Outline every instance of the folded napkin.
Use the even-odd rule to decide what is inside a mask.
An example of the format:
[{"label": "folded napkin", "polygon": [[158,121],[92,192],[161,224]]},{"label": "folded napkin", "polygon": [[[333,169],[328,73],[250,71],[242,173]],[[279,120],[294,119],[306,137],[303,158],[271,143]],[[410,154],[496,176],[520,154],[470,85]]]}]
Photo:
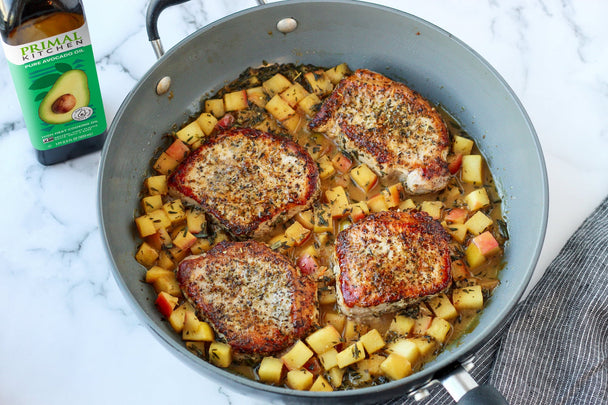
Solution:
[{"label": "folded napkin", "polygon": [[[476,365],[471,374],[479,384],[491,384],[499,390],[511,405],[524,404],[542,405],[547,404],[590,405],[608,404],[608,197],[602,203],[571,237],[526,299],[515,308],[508,322],[489,339],[476,355]],[[453,400],[441,386],[432,386],[431,396],[419,402],[407,397],[391,401],[391,404],[410,404],[427,405],[454,404]]]}]

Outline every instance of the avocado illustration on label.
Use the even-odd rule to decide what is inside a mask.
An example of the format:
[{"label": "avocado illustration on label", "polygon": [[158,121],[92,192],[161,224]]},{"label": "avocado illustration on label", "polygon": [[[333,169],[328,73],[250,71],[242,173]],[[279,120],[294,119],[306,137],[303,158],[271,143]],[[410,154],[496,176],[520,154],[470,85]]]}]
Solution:
[{"label": "avocado illustration on label", "polygon": [[56,80],[52,87],[44,97],[41,102],[38,112],[41,119],[50,124],[62,124],[73,120],[72,113],[77,109],[88,105],[90,100],[90,95],[87,76],[82,70],[74,69],[65,72]]}]

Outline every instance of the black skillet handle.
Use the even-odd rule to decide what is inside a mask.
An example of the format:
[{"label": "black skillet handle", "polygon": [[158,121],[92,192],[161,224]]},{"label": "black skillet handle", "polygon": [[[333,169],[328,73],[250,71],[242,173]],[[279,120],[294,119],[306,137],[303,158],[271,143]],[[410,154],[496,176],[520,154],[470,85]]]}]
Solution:
[{"label": "black skillet handle", "polygon": [[147,10],[146,19],[146,25],[148,38],[151,43],[157,57],[160,58],[164,53],[160,38],[158,31],[158,19],[161,13],[165,8],[183,3],[189,0],[151,0]]},{"label": "black skillet handle", "polygon": [[441,383],[456,402],[460,405],[508,405],[507,401],[497,389],[490,385],[483,385],[479,386],[472,376],[469,373],[473,366],[473,359],[469,359],[463,365],[459,362],[455,362],[447,366],[435,374],[435,381]]},{"label": "black skillet handle", "polygon": [[481,385],[469,391],[458,401],[458,405],[479,405],[483,404],[490,405],[508,405],[508,403],[501,393],[497,389],[492,386],[488,385]]}]

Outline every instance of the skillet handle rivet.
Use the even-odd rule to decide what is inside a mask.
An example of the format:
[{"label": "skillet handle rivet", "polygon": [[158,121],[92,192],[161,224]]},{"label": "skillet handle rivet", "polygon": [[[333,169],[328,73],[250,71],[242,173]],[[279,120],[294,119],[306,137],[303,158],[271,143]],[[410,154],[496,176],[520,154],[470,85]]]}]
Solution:
[{"label": "skillet handle rivet", "polygon": [[292,32],[296,29],[298,24],[296,20],[294,18],[290,17],[289,18],[285,18],[278,21],[277,26],[277,30],[285,34]]},{"label": "skillet handle rivet", "polygon": [[156,88],[156,92],[159,96],[165,93],[169,90],[171,83],[171,78],[168,76],[164,76],[166,77],[161,78],[157,84]]}]

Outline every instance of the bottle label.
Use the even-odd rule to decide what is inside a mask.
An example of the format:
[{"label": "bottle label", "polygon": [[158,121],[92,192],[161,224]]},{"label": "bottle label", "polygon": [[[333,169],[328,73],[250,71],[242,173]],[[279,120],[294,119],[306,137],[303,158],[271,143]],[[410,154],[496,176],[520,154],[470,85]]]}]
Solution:
[{"label": "bottle label", "polygon": [[106,130],[106,121],[97,74],[88,28],[86,22],[81,27],[53,37],[17,46],[3,44],[4,49],[32,144],[37,149],[42,151],[62,146],[101,134]]}]

